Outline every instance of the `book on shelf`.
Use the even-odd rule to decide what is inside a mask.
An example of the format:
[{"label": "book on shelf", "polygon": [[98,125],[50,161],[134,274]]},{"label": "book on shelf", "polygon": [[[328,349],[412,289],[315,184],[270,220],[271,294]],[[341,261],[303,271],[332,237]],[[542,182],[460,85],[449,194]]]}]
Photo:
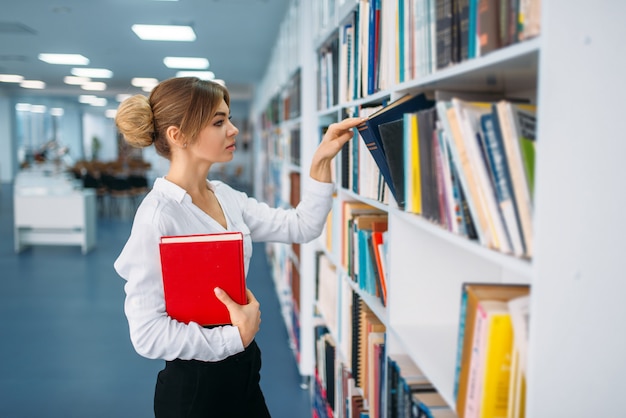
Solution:
[{"label": "book on shelf", "polygon": [[327,327],[334,336],[338,336],[339,321],[338,314],[339,295],[337,283],[337,273],[336,268],[324,252],[319,251],[316,255],[316,293],[317,309],[321,315]]},{"label": "book on shelf", "polygon": [[462,153],[465,152],[469,163],[464,166],[465,173],[472,176],[475,182],[474,189],[476,193],[475,199],[478,204],[478,208],[483,214],[490,240],[490,247],[497,249],[505,253],[511,253],[511,248],[507,232],[499,209],[497,205],[495,192],[483,149],[481,145],[481,138],[483,134],[480,127],[480,116],[491,112],[491,104],[487,102],[474,102],[453,98],[448,117],[454,111],[456,121],[459,125],[460,137],[455,138],[455,143]]},{"label": "book on shelf", "polygon": [[385,157],[389,170],[393,187],[396,192],[396,203],[400,209],[404,209],[405,205],[404,164],[405,153],[404,142],[404,123],[403,119],[399,119],[383,123],[378,126],[381,141],[385,151]]},{"label": "book on shelf", "polygon": [[[360,136],[374,160],[395,201],[401,200],[394,186],[389,166],[385,154],[385,150],[380,133],[378,128],[381,124],[396,120],[402,120],[404,114],[414,112],[434,106],[434,101],[430,100],[423,94],[417,95],[406,95],[393,102],[390,103],[369,116],[357,129]],[[398,139],[398,146],[402,146],[402,141]]]},{"label": "book on shelf", "polygon": [[367,361],[369,374],[368,385],[368,400],[370,416],[380,416],[381,414],[383,384],[385,361],[385,332],[370,332],[368,335]]},{"label": "book on shelf", "polygon": [[226,232],[215,234],[204,234],[161,237],[159,246],[166,310],[172,318],[185,323],[194,322],[204,326],[230,324],[230,315],[225,305],[214,294],[214,287],[221,287],[237,304],[247,304],[243,248],[243,234],[239,232]]},{"label": "book on shelf", "polygon": [[387,417],[407,417],[411,416],[413,405],[413,394],[418,393],[435,391],[435,389],[430,381],[419,367],[409,355],[405,353],[390,353],[387,357]]},{"label": "book on shelf", "polygon": [[419,150],[419,165],[421,185],[421,216],[425,219],[437,223],[441,223],[439,200],[437,187],[436,156],[435,158],[434,140],[435,126],[437,117],[435,108],[428,108],[416,112],[417,116],[417,144],[415,145]]},{"label": "book on shelf", "polygon": [[[480,417],[490,416],[481,414],[492,410],[497,405],[503,405],[493,401],[495,392],[499,394],[500,398],[508,403],[508,389],[511,383],[510,366],[513,339],[511,319],[507,304],[510,300],[529,295],[530,287],[526,285],[487,283],[464,283],[462,288],[457,345],[457,355],[454,385],[454,393],[456,400],[456,410],[461,418]],[[490,330],[495,330],[495,326],[491,327],[491,322],[497,315],[488,315],[490,306],[499,309],[499,319],[503,314],[506,319],[495,325],[501,326],[500,331],[494,331],[492,340],[490,340]],[[503,369],[505,373],[499,374]]]},{"label": "book on shelf", "polygon": [[509,167],[506,157],[498,115],[494,105],[492,105],[492,111],[482,116],[481,117],[481,125],[483,132],[483,138],[488,159],[490,170],[492,176],[498,204],[504,221],[514,255],[522,257],[525,253],[524,243],[520,227],[518,209],[513,192]]},{"label": "book on shelf", "polygon": [[386,213],[364,202],[350,201],[343,201],[341,207],[341,215],[340,219],[341,231],[341,238],[340,243],[342,251],[341,254],[341,266],[348,272],[352,271],[350,263],[352,254],[352,241],[353,228],[352,223],[355,217],[362,215],[382,215]]},{"label": "book on shelf", "polygon": [[335,344],[326,327],[322,325],[319,325],[314,328],[315,338],[315,362],[312,409],[314,416],[332,418],[335,405],[335,381],[336,349]]},{"label": "book on shelf", "polygon": [[455,412],[450,407],[439,393],[435,390],[427,390],[423,391],[414,391],[411,395],[411,418],[456,418],[457,416]]},{"label": "book on shelf", "polygon": [[[383,202],[387,200],[388,191],[388,186],[385,181],[383,174],[375,159],[374,155],[368,150],[369,145],[362,141],[350,141],[352,148],[351,166],[352,172],[352,186],[351,190],[363,197]],[[360,117],[366,118],[383,107],[379,105],[373,106],[363,106],[358,109],[358,113]]]},{"label": "book on shelf", "polygon": [[[504,100],[488,100],[489,94],[475,99],[454,97],[438,99],[436,106],[437,114],[436,128],[441,139],[435,155],[436,171],[439,184],[437,188],[444,187],[452,190],[439,191],[439,202],[445,206],[438,213],[445,218],[440,223],[445,226],[445,221],[453,217],[450,205],[458,206],[462,197],[461,209],[467,209],[467,214],[456,211],[464,216],[449,229],[457,228],[470,236],[470,229],[482,245],[518,257],[532,257],[532,212],[531,185],[532,177],[527,172],[534,173],[535,105]],[[455,183],[449,181],[451,177],[457,182],[459,190],[454,190]],[[524,159],[522,142],[525,146],[525,152],[528,157]],[[528,139],[520,142],[522,135]],[[446,154],[449,165],[445,166]]]},{"label": "book on shelf", "polygon": [[371,402],[373,401],[375,394],[370,392],[371,386],[371,380],[375,379],[375,370],[370,367],[369,359],[372,354],[371,351],[374,347],[369,344],[370,335],[374,333],[379,333],[384,334],[386,330],[385,326],[364,302],[360,304],[358,323],[359,331],[357,354],[357,360],[359,364],[358,371],[358,384],[363,388],[364,396],[371,409]]},{"label": "book on shelf", "polygon": [[529,308],[530,296],[521,296],[508,301],[508,307],[511,315],[511,319],[513,330],[513,349],[511,365],[511,375],[509,391],[509,401],[507,418],[523,418],[525,414],[526,384],[528,344]]},{"label": "book on shelf", "polygon": [[382,244],[382,233],[387,231],[388,221],[388,217],[386,213],[377,213],[373,214],[358,214],[349,222],[352,227],[352,231],[351,242],[347,243],[351,250],[348,265],[348,270],[354,282],[358,284],[359,288],[369,294],[379,297],[384,306],[385,302],[386,288],[386,278],[382,275],[379,250],[379,244]]},{"label": "book on shelf", "polygon": [[[534,121],[533,115],[536,106],[532,105],[518,104],[503,100],[496,103],[496,108],[507,161],[509,168],[512,187],[525,248],[525,254],[531,258],[533,251],[533,217],[532,186],[530,182],[533,177],[534,165]],[[522,122],[524,130],[523,138],[521,132]],[[525,161],[524,149],[527,155]],[[518,122],[519,117],[524,121]]]}]

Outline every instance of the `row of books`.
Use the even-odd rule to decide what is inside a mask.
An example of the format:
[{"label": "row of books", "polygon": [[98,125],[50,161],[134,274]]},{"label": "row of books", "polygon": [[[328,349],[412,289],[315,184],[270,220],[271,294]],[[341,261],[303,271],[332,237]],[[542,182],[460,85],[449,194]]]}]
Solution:
[{"label": "row of books", "polygon": [[313,406],[313,417],[363,418],[367,417],[408,418],[457,418],[452,408],[448,405],[425,375],[407,354],[388,354],[386,348],[386,329],[384,325],[360,298],[357,294],[352,293],[352,308],[351,345],[348,353],[343,354],[338,348],[332,334],[326,326],[322,325],[315,328],[316,346],[316,358]]},{"label": "row of books", "polygon": [[457,361],[454,384],[454,392],[456,399],[456,409],[460,418],[486,418],[490,417],[521,418],[525,417],[526,365],[529,311],[529,297],[530,287],[526,285],[516,285],[477,283],[464,283],[462,291],[458,338]]},{"label": "row of books", "polygon": [[423,372],[407,354],[389,354],[387,358],[387,413],[386,418],[457,418],[456,414],[434,387]]},{"label": "row of books", "polygon": [[[535,147],[536,106],[504,100],[492,101],[465,100],[454,96],[432,101],[422,94],[415,96],[407,95],[383,107],[369,116],[366,122],[358,128],[358,132],[399,208],[417,214],[454,232],[477,240],[484,246],[520,257],[532,257],[532,225]],[[360,163],[352,153],[351,161],[342,165],[342,170],[354,170],[353,166]],[[358,172],[363,173],[360,166]]]},{"label": "row of books", "polygon": [[397,1],[359,0],[354,11],[339,29],[337,36],[330,39],[319,51],[320,63],[319,83],[321,96],[320,108],[361,98],[405,81],[417,79],[454,64],[475,58],[511,44],[537,36],[540,32],[540,0],[403,0]]},{"label": "row of books", "polygon": [[363,291],[379,298],[383,306],[386,306],[387,288],[387,242],[388,214],[363,202],[343,201],[341,225],[342,229],[342,245],[343,251],[342,262],[344,270],[353,282]]},{"label": "row of books", "polygon": [[[326,325],[316,328],[316,416],[363,417],[400,417],[523,418],[525,413],[526,373],[530,287],[526,285],[483,283],[464,283],[461,293],[457,356],[454,380],[455,405],[448,405],[422,371],[407,354],[386,353],[386,327],[356,292],[350,291],[350,306],[343,306],[350,314],[350,322],[340,336],[334,327],[332,333]],[[335,338],[348,340],[349,344],[336,346]]]}]

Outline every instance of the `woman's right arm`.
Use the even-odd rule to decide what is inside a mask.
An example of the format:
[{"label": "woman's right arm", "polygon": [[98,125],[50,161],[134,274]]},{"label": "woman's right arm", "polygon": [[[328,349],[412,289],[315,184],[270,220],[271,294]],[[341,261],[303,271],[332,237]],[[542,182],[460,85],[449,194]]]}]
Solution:
[{"label": "woman's right arm", "polygon": [[237,326],[228,326],[206,329],[195,323],[185,324],[174,320],[166,313],[160,262],[159,243],[161,234],[152,222],[142,222],[136,220],[127,243],[115,263],[115,268],[119,275],[127,281],[124,287],[126,295],[124,309],[128,321],[131,341],[136,351],[146,358],[171,360],[176,358],[209,361],[217,361],[242,351],[244,347]]}]

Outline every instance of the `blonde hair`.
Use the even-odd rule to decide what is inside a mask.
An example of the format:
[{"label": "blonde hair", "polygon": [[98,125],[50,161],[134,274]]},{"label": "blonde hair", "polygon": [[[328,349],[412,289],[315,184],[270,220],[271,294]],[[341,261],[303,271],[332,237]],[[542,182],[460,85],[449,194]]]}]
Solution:
[{"label": "blonde hair", "polygon": [[220,84],[192,77],[170,78],[158,84],[152,91],[149,98],[143,95],[135,95],[123,101],[118,108],[115,120],[117,128],[129,145],[138,148],[147,147],[154,143],[157,153],[165,158],[169,159],[171,155],[171,150],[166,138],[165,133],[168,127],[177,126],[191,144],[200,132],[210,121],[223,99],[230,107],[230,98],[227,89]]}]

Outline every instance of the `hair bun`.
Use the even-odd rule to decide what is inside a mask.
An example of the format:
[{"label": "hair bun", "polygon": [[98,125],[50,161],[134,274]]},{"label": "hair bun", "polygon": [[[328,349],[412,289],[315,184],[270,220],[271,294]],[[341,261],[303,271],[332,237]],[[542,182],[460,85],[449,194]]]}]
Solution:
[{"label": "hair bun", "polygon": [[150,146],[154,141],[155,130],[154,129],[154,115],[148,99],[145,95],[138,94],[124,100],[118,108],[115,120],[116,126],[128,144],[134,147],[139,148]]}]

